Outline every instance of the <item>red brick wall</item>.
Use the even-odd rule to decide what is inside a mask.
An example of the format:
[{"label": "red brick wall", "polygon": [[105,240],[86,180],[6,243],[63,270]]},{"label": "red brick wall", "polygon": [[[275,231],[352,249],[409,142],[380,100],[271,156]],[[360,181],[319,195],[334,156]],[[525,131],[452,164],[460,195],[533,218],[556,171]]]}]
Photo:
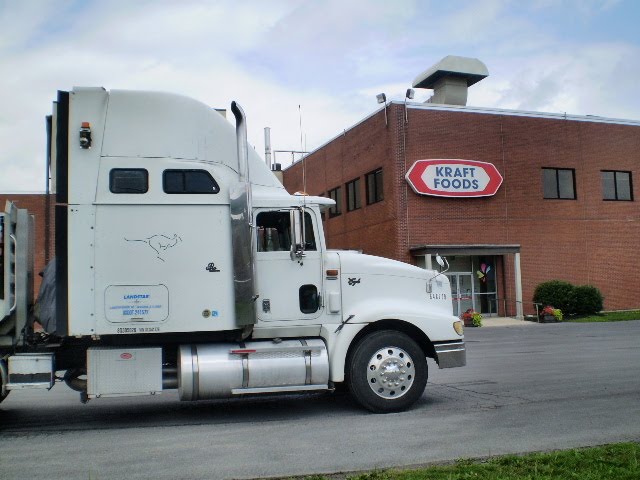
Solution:
[{"label": "red brick wall", "polygon": [[[397,228],[398,212],[403,209],[395,190],[402,181],[395,167],[390,168],[389,161],[397,156],[397,135],[390,117],[389,127],[385,127],[384,112],[379,112],[367,121],[340,136],[326,146],[304,160],[306,183],[306,191],[310,194],[328,196],[327,191],[339,186],[344,199],[342,214],[330,219],[325,214],[325,232],[329,248],[352,249],[364,249],[366,253],[394,258],[403,254],[399,246],[399,232]],[[364,175],[383,166],[384,201],[366,206],[366,188]],[[356,178],[361,178],[361,208],[347,213],[345,184]],[[290,193],[303,190],[303,176],[302,161],[285,170],[285,185]]]},{"label": "red brick wall", "polygon": [[[5,204],[7,200],[14,202],[18,208],[27,209],[30,213],[34,215],[34,222],[35,230],[34,235],[35,241],[34,264],[34,287],[36,296],[39,289],[41,278],[38,274],[45,268],[46,236],[46,194],[0,194],[0,208],[4,211]],[[50,219],[49,260],[53,259],[55,242],[54,241],[55,217],[54,213],[55,195],[50,195]]]},{"label": "red brick wall", "polygon": [[[375,168],[383,167],[385,200],[379,204],[367,206],[362,192],[363,208],[325,221],[329,247],[351,248],[412,263],[409,247],[424,244],[520,244],[524,302],[531,302],[535,286],[544,280],[561,279],[577,284],[594,284],[604,293],[606,309],[640,308],[638,247],[640,239],[640,127],[636,126],[558,119],[452,111],[409,109],[407,125],[402,104],[389,106],[389,126],[385,128],[383,111],[376,114],[309,156],[306,161],[307,191],[317,194],[337,186],[344,188],[345,183],[360,175],[364,184],[364,175]],[[494,163],[505,181],[495,196],[475,199],[448,199],[417,195],[405,182],[404,175],[414,161],[428,158],[464,158]],[[542,167],[574,168],[576,177],[576,200],[543,200]],[[634,202],[602,201],[601,169],[632,171]],[[503,295],[513,304],[514,299],[513,256],[505,256]],[[285,185],[289,191],[301,190],[301,166],[299,162],[284,172]],[[524,310],[531,314],[533,306],[528,304]]]}]

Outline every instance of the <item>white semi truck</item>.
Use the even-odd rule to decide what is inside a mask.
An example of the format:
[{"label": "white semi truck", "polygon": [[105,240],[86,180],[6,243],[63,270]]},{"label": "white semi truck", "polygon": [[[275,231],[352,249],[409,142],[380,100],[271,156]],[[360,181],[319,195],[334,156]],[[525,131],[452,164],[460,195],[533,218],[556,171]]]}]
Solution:
[{"label": "white semi truck", "polygon": [[51,388],[58,380],[81,392],[82,401],[102,397],[158,394],[167,389],[178,389],[180,400],[199,400],[268,393],[330,391],[344,383],[361,406],[377,413],[407,409],[422,395],[427,381],[427,356],[443,368],[465,366],[466,354],[461,321],[452,315],[451,290],[446,276],[396,261],[347,251],[326,249],[321,213],[334,203],[328,198],[289,194],[247,143],[245,117],[238,103],[232,103],[236,129],[214,109],[186,97],[162,93],[76,88],[59,93],[48,121],[51,190],[55,195],[55,260],[46,268],[38,302],[33,303],[33,218],[9,202],[0,220],[0,402],[14,389]]}]

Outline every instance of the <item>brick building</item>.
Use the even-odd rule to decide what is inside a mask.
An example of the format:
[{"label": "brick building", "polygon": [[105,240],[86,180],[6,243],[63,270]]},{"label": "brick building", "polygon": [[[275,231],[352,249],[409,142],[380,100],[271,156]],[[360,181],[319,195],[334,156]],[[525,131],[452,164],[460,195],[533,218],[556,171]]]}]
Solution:
[{"label": "brick building", "polygon": [[[426,267],[436,252],[447,256],[451,265],[449,275],[455,295],[454,308],[458,313],[472,307],[488,314],[535,313],[532,299],[535,286],[546,280],[561,279],[577,284],[594,284],[604,293],[606,310],[640,308],[639,283],[640,210],[637,187],[633,181],[640,172],[640,122],[446,105],[391,102],[316,150],[284,171],[284,186],[291,192],[305,189],[310,194],[336,198],[338,206],[325,214],[324,225],[329,247],[353,249]],[[424,159],[469,159],[493,164],[504,179],[494,196],[478,198],[447,198],[417,194],[404,178],[414,162]],[[307,182],[303,187],[303,167]]]},{"label": "brick building", "polygon": [[[40,285],[41,277],[37,274],[43,270],[47,262],[55,256],[54,249],[55,244],[54,239],[55,217],[54,213],[55,195],[50,195],[48,201],[46,195],[42,193],[0,193],[0,208],[4,211],[6,201],[13,201],[19,209],[27,209],[34,217],[34,269],[35,273],[34,280],[34,286],[36,295]],[[49,208],[50,215],[46,215],[47,208]]]},{"label": "brick building", "polygon": [[[434,94],[428,103],[388,102],[381,108],[284,171],[284,185],[290,192],[301,191],[333,198],[338,204],[324,215],[324,227],[329,248],[352,249],[432,268],[435,253],[448,257],[455,314],[472,307],[486,314],[517,315],[536,312],[532,300],[535,285],[554,278],[596,286],[604,293],[606,310],[639,308],[640,265],[638,251],[640,243],[640,207],[638,201],[637,175],[640,169],[640,122],[590,117],[466,107],[467,88],[489,75],[485,65],[477,59],[449,56],[414,79],[414,88],[433,88]],[[503,178],[490,193],[474,187],[464,194],[488,196],[452,196],[456,189],[451,187],[444,196],[422,195],[408,184],[407,172],[422,159],[446,164],[446,159],[460,159],[473,167],[461,169],[461,176],[471,171],[483,172],[488,164]],[[48,207],[52,213],[55,198],[40,194],[0,194],[0,205],[8,198],[35,214],[35,272],[43,270],[46,260],[53,257],[53,214],[45,215]],[[447,178],[452,184],[463,179]],[[36,292],[40,282],[36,276]]]}]

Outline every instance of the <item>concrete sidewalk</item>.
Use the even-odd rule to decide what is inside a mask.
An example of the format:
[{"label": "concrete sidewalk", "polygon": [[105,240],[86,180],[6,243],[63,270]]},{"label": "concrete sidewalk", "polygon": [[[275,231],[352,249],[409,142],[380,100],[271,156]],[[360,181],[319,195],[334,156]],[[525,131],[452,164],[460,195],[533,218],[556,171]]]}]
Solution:
[{"label": "concrete sidewalk", "polygon": [[[527,326],[531,325],[535,325],[538,323],[524,320],[519,320],[515,318],[509,317],[484,317],[482,320],[482,327],[495,327],[508,326],[523,325]],[[474,328],[472,327],[465,327],[468,328]]]}]

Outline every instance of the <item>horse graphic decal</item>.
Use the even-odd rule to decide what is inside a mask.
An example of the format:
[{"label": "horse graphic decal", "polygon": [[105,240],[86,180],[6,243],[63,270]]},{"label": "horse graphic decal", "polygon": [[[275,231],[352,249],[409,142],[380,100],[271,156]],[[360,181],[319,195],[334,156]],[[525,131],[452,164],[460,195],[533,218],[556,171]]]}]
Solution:
[{"label": "horse graphic decal", "polygon": [[124,238],[125,241],[130,242],[139,242],[147,244],[155,252],[158,259],[164,262],[165,261],[162,255],[165,251],[175,246],[182,241],[181,237],[178,234],[174,233],[172,237],[162,234],[156,234],[144,239],[130,239]]}]

